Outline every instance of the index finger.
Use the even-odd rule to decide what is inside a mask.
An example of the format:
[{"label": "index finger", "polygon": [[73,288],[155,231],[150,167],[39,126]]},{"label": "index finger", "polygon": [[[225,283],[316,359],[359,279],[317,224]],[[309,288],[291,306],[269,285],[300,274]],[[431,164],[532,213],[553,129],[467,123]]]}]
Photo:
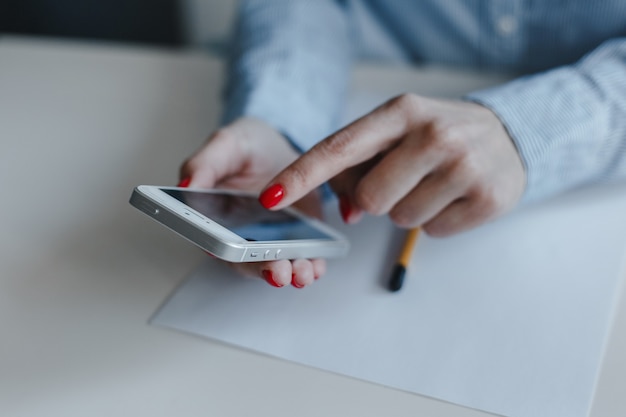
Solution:
[{"label": "index finger", "polygon": [[243,163],[244,156],[237,149],[234,141],[230,139],[234,133],[228,132],[224,129],[221,129],[211,135],[203,147],[186,160],[180,168],[180,179],[188,178],[190,181],[187,186],[202,188],[213,188],[217,186],[221,180],[237,173]]},{"label": "index finger", "polygon": [[278,209],[283,208],[292,204],[317,187],[348,168],[370,159],[390,146],[397,139],[403,136],[407,129],[408,119],[404,111],[400,111],[395,98],[381,106],[318,143],[272,179],[261,194],[260,201],[266,208]]}]

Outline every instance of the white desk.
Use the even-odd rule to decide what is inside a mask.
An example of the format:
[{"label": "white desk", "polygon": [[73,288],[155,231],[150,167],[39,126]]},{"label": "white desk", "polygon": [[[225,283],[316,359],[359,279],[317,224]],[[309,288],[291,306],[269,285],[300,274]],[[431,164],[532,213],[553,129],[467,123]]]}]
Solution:
[{"label": "white desk", "polygon": [[[476,417],[488,414],[289,363],[187,335],[149,326],[147,319],[187,273],[206,256],[189,244],[153,223],[126,203],[133,186],[142,183],[175,184],[179,164],[216,125],[222,64],[219,60],[199,53],[184,53],[5,37],[0,39],[0,170],[3,180],[0,243],[0,406],[1,416],[223,416],[268,415],[276,416],[447,416]],[[357,70],[355,85],[395,94],[409,88],[417,92],[453,96],[500,80],[490,77],[430,70],[386,69],[371,67]],[[592,417],[623,417],[626,413],[626,298],[622,297],[594,404]]]}]

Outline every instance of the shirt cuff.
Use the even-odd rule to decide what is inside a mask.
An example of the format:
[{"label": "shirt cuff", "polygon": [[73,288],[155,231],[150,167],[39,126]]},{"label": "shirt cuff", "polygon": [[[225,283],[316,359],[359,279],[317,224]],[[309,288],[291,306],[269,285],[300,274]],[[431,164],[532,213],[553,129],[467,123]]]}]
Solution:
[{"label": "shirt cuff", "polygon": [[593,139],[602,136],[607,127],[605,112],[598,108],[596,97],[597,93],[573,68],[563,67],[542,74],[523,77],[500,86],[470,93],[464,99],[478,103],[492,110],[503,124],[517,148],[526,172],[526,189],[522,199],[523,203],[540,200],[591,181],[597,174],[601,142]]}]

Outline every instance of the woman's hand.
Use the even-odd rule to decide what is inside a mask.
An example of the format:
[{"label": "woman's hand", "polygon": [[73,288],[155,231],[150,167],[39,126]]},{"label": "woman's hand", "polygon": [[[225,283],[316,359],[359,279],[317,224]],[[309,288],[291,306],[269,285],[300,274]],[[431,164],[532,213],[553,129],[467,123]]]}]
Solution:
[{"label": "woman's hand", "polygon": [[[199,188],[230,188],[258,192],[276,174],[300,155],[281,134],[260,120],[249,118],[241,118],[213,133],[201,148],[183,163],[180,170],[180,186]],[[325,272],[325,261],[321,259],[308,260],[301,259],[292,261],[286,260],[267,262],[231,264],[236,269],[247,276],[260,276],[272,285],[279,287],[291,284],[299,288],[310,284]],[[307,195],[297,205],[299,209],[310,215],[319,217],[321,210],[320,200],[316,193],[302,193]]]},{"label": "woman's hand", "polygon": [[429,235],[446,236],[479,225],[511,209],[519,200],[525,187],[525,174],[521,160],[513,143],[499,119],[487,108],[471,102],[439,100],[405,94],[393,99],[322,141],[271,180],[259,199],[267,208],[279,209],[293,203],[328,179],[338,196],[342,216],[347,223],[357,222],[364,212],[376,215],[388,214],[397,225],[406,228],[421,226]]}]

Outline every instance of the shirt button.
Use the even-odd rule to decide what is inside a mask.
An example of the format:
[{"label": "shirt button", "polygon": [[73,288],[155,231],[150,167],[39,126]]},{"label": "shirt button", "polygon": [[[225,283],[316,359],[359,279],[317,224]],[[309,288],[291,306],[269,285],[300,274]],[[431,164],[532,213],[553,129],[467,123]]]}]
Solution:
[{"label": "shirt button", "polygon": [[505,36],[510,35],[515,32],[518,28],[518,24],[517,20],[514,16],[506,15],[499,18],[496,23],[496,28],[500,35]]}]

